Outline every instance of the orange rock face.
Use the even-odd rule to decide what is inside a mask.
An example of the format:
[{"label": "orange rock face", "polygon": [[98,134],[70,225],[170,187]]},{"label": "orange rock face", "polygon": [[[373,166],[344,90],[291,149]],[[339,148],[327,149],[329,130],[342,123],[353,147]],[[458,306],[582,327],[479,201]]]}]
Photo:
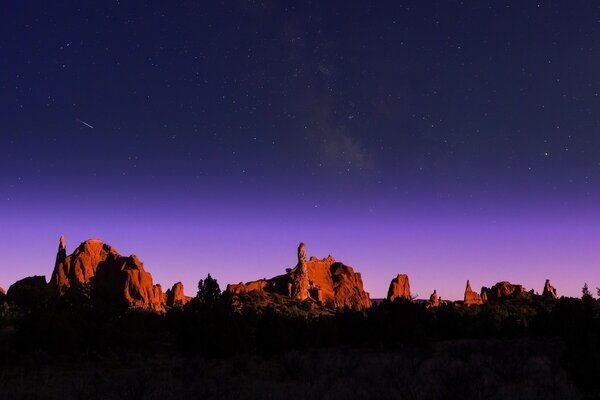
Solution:
[{"label": "orange rock face", "polygon": [[555,299],[558,298],[556,290],[550,283],[550,280],[546,279],[545,284],[542,295],[545,298],[551,299]]},{"label": "orange rock face", "polygon": [[470,282],[468,279],[467,282],[464,297],[464,304],[467,305],[478,305],[483,304],[482,297],[471,289]]},{"label": "orange rock face", "polygon": [[398,274],[391,282],[388,290],[387,299],[391,301],[395,300],[397,298],[403,298],[408,300],[412,300],[410,292],[410,288],[409,279],[407,275],[403,274]]},{"label": "orange rock face", "polygon": [[178,282],[173,285],[174,286],[166,291],[166,305],[169,307],[173,307],[177,305],[183,305],[190,301],[190,297],[184,295],[184,290],[182,282]]},{"label": "orange rock face", "polygon": [[55,267],[49,284],[63,294],[74,282],[87,283],[93,279],[96,285],[109,289],[132,306],[148,308],[159,311],[164,310],[166,298],[162,292],[160,285],[154,285],[151,274],[145,271],[142,262],[134,255],[127,257],[122,256],[110,246],[96,239],[91,239],[84,242],[70,255],[66,256],[66,247],[64,237],[61,236]]},{"label": "orange rock face", "polygon": [[503,299],[508,299],[528,296],[533,295],[533,291],[529,292],[521,285],[516,285],[506,281],[502,281],[497,283],[490,288],[483,287],[481,292],[483,297],[488,301],[494,302]]},{"label": "orange rock face", "polygon": [[355,273],[353,268],[337,261],[331,256],[321,259],[312,256],[307,262],[306,257],[305,247],[302,242],[298,249],[298,264],[284,275],[280,275],[270,279],[265,279],[246,283],[232,284],[227,286],[226,292],[233,294],[255,291],[278,294],[299,300],[311,300],[332,308],[341,308],[366,309],[372,305],[368,293],[364,291],[362,279],[360,273]]}]

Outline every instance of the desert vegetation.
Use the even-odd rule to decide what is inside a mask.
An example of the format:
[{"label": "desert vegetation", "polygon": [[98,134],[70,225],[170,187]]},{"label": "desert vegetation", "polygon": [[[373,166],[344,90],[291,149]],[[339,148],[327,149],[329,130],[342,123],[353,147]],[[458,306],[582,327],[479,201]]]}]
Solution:
[{"label": "desert vegetation", "polygon": [[207,398],[340,398],[387,398],[425,399],[444,398],[593,398],[600,396],[600,303],[585,289],[582,298],[536,299],[520,298],[474,306],[448,303],[434,308],[402,298],[375,304],[367,310],[344,309],[315,312],[312,300],[290,301],[283,298],[261,303],[260,293],[247,292],[245,299],[222,292],[217,282],[210,275],[199,282],[197,295],[184,305],[177,304],[166,312],[135,308],[96,289],[92,283],[71,286],[62,296],[48,290],[17,298],[0,303],[1,398],[173,398],[184,396]]}]

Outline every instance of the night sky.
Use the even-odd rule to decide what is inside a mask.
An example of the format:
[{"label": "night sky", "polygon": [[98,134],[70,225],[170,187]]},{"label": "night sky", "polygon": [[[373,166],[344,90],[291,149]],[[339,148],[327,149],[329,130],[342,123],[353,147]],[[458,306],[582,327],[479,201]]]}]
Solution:
[{"label": "night sky", "polygon": [[0,17],[0,285],[6,289],[15,280],[33,274],[51,275],[59,236],[65,234],[69,253],[82,241],[96,236],[124,254],[136,253],[164,289],[180,279],[192,295],[198,280],[210,272],[222,285],[272,276],[295,264],[296,244],[305,240],[309,256],[333,256],[360,271],[371,297],[384,297],[390,280],[398,273],[408,273],[414,293],[426,298],[435,288],[443,299],[461,299],[467,278],[476,289],[505,279],[540,292],[547,277],[562,295],[578,296],[585,281],[593,288],[600,285],[600,9],[597,1],[433,2],[234,2],[14,2],[3,2]]}]

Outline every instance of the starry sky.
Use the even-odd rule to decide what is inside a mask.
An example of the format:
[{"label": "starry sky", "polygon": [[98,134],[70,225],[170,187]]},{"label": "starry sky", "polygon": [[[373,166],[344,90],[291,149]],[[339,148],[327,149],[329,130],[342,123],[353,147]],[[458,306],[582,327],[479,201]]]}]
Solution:
[{"label": "starry sky", "polygon": [[323,257],[330,254],[361,272],[366,288],[374,298],[384,297],[390,280],[398,273],[409,273],[413,293],[426,298],[435,288],[443,299],[461,299],[467,278],[476,289],[505,279],[540,292],[549,277],[560,294],[578,296],[584,283],[600,287],[600,7],[599,2],[524,1],[480,1],[298,2],[294,1],[158,2],[21,2],[3,3],[0,23],[0,286],[5,288],[24,275],[51,275],[59,235],[65,234],[69,253],[83,240],[96,237],[112,245],[123,254],[136,253],[164,289],[180,279],[192,295],[198,280],[210,272],[223,286],[230,283],[273,276],[294,265],[297,243],[306,241],[308,254]]}]

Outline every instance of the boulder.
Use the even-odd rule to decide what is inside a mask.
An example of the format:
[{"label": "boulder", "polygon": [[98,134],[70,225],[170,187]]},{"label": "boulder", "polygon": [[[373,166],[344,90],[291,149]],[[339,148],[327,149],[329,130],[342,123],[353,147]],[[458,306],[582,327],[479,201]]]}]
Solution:
[{"label": "boulder", "polygon": [[464,297],[464,304],[467,305],[478,305],[483,304],[482,297],[471,289],[470,282],[468,279],[467,282]]},{"label": "boulder", "polygon": [[184,288],[182,282],[176,282],[171,289],[167,289],[166,294],[166,305],[169,307],[173,307],[177,305],[183,305],[192,299],[189,297],[184,295]]},{"label": "boulder", "polygon": [[407,300],[412,300],[410,292],[410,288],[409,279],[406,274],[398,274],[397,277],[392,280],[389,287],[387,297],[388,300],[393,301],[397,298],[403,298]]},{"label": "boulder", "polygon": [[500,300],[520,298],[525,298],[533,295],[533,291],[528,291],[521,285],[516,284],[512,284],[507,281],[503,281],[497,283],[490,288],[482,287],[481,296],[485,298],[487,302],[495,302]]},{"label": "boulder", "polygon": [[546,279],[542,295],[545,298],[550,299],[554,299],[558,298],[556,290],[552,285],[551,287],[550,280]]},{"label": "boulder", "polygon": [[364,291],[360,273],[354,272],[353,268],[335,260],[331,255],[320,260],[314,256],[306,261],[306,252],[304,243],[300,243],[298,249],[296,266],[287,270],[285,274],[268,279],[264,279],[245,283],[227,285],[226,293],[233,294],[241,294],[256,291],[262,293],[270,293],[301,301],[308,300],[332,308],[350,308],[362,310],[371,307],[371,302],[368,293]]},{"label": "boulder", "polygon": [[134,255],[126,257],[120,255],[114,248],[96,239],[91,239],[84,242],[70,255],[66,256],[66,246],[64,238],[61,236],[54,270],[49,285],[62,294],[72,285],[76,283],[87,283],[93,281],[97,288],[105,290],[117,297],[126,301],[130,306],[148,308],[158,311],[164,310],[166,299],[159,285],[154,285],[151,274],[145,271],[142,262]]}]

